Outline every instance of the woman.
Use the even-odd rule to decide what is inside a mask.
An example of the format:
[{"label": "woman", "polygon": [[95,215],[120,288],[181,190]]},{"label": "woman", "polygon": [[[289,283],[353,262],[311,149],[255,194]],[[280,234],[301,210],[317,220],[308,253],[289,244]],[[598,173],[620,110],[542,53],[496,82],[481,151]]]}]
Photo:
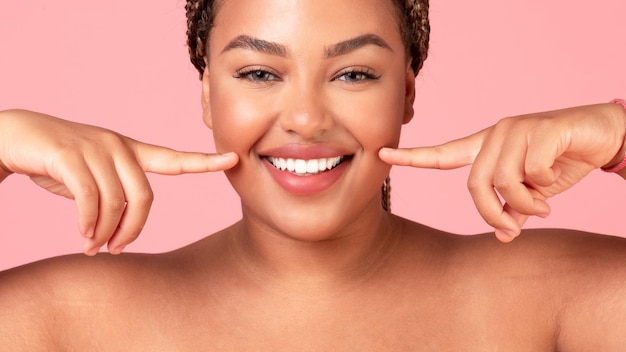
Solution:
[{"label": "woman", "polygon": [[[3,145],[0,155],[5,177],[14,172],[34,175],[35,181],[54,192],[75,198],[88,255],[107,242],[111,253],[117,254],[140,232],[152,196],[143,172],[179,173],[224,170],[241,198],[242,220],[194,244],[166,254],[57,258],[4,272],[0,277],[0,335],[9,350],[121,350],[462,350],[619,350],[623,344],[626,319],[625,285],[626,242],[622,239],[562,230],[533,230],[504,246],[492,234],[461,238],[391,215],[381,203],[380,192],[392,164],[448,168],[473,163],[470,185],[477,207],[503,242],[514,238],[528,215],[548,215],[546,199],[570,187],[595,167],[612,167],[623,159],[626,113],[620,104],[603,104],[507,119],[475,135],[432,149],[396,150],[401,127],[413,118],[414,78],[425,57],[428,32],[426,3],[386,1],[258,1],[231,0],[207,7],[188,1],[191,53],[202,74],[203,120],[213,131],[219,155],[184,154],[141,143],[108,131],[25,111],[6,111],[0,117]],[[344,16],[357,6],[359,17]],[[496,190],[508,204],[500,204]]]}]

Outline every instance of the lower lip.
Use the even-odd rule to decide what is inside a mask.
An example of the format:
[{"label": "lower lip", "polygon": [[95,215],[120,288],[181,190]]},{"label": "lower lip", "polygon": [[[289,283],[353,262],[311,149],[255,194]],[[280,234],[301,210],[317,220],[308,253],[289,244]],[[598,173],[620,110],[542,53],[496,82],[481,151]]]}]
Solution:
[{"label": "lower lip", "polygon": [[345,160],[338,166],[328,171],[317,174],[305,176],[300,176],[288,171],[283,171],[275,167],[265,158],[264,163],[270,174],[281,187],[290,193],[301,196],[308,196],[320,193],[330,188],[341,176],[350,160]]}]

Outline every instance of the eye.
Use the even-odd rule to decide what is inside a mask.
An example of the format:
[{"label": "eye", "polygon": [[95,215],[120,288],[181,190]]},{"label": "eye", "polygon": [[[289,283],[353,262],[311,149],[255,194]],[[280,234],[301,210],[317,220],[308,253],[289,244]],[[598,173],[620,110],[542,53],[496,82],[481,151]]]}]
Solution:
[{"label": "eye", "polygon": [[273,81],[278,81],[280,80],[275,74],[263,69],[255,68],[253,69],[246,69],[238,70],[233,77],[235,78],[249,81],[253,83],[261,83]]},{"label": "eye", "polygon": [[380,76],[377,76],[371,73],[371,71],[367,69],[350,69],[345,71],[344,71],[335,77],[335,80],[342,81],[347,83],[356,84],[371,80],[376,80],[380,78]]}]

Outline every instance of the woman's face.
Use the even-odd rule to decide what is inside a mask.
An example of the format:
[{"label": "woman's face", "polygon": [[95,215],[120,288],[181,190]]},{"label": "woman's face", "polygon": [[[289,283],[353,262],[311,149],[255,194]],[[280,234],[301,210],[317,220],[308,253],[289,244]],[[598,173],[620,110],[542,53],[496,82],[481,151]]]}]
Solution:
[{"label": "woman's face", "polygon": [[304,240],[318,240],[340,235],[360,221],[365,223],[380,211],[380,187],[390,168],[377,157],[382,146],[397,147],[401,125],[412,117],[414,80],[400,35],[396,11],[391,1],[369,0],[226,0],[220,7],[209,40],[209,62],[203,78],[203,102],[205,123],[213,130],[218,152],[236,151],[240,157],[239,165],[226,173],[242,200],[244,216],[253,223],[260,224],[277,233]]}]

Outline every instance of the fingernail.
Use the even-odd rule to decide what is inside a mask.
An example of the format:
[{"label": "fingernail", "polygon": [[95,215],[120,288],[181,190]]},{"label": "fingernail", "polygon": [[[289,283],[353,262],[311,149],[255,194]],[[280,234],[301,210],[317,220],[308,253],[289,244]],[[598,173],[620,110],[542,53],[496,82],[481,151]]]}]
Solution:
[{"label": "fingernail", "polygon": [[110,253],[114,255],[118,255],[119,254],[125,249],[126,245],[123,244],[109,250]]},{"label": "fingernail", "polygon": [[94,233],[94,229],[92,228],[89,229],[83,233],[83,237],[88,239],[93,237]]},{"label": "fingernail", "polygon": [[544,218],[548,216],[550,214],[551,210],[550,206],[543,200],[535,199],[534,205],[535,205],[537,216]]},{"label": "fingernail", "polygon": [[229,159],[233,158],[236,154],[235,152],[228,152],[220,154],[219,153],[219,157],[225,159]]},{"label": "fingernail", "polygon": [[508,229],[495,229],[495,233],[497,238],[501,241],[506,243],[510,242],[517,237],[517,233],[515,231]]},{"label": "fingernail", "polygon": [[97,246],[93,247],[93,243],[92,245],[89,240],[84,245],[83,250],[84,254],[88,256],[93,256],[97,254],[99,250],[99,247]]}]

